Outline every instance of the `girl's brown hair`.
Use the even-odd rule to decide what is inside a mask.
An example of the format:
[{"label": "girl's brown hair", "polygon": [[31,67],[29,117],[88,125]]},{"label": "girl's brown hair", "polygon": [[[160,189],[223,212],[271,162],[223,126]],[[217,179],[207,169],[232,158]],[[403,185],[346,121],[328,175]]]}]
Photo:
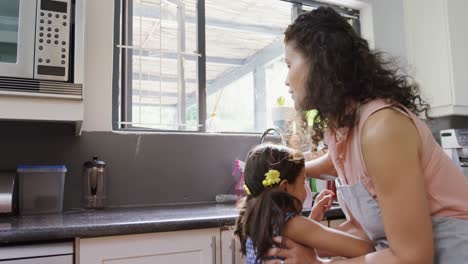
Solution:
[{"label": "girl's brown hair", "polygon": [[265,178],[265,174],[270,170],[277,170],[280,174],[280,180],[287,180],[290,184],[294,183],[305,166],[304,158],[301,153],[287,147],[268,143],[257,146],[248,153],[244,172],[245,180],[245,184],[252,193],[243,199],[240,205],[240,215],[236,222],[235,234],[239,237],[241,244],[241,250],[244,255],[246,254],[246,241],[249,237],[253,242],[254,247],[257,251],[257,257],[260,258],[274,245],[273,236],[282,234],[285,221],[285,214],[290,213],[299,214],[302,209],[302,203],[295,197],[277,188],[279,183],[272,186],[265,187],[262,183]]}]

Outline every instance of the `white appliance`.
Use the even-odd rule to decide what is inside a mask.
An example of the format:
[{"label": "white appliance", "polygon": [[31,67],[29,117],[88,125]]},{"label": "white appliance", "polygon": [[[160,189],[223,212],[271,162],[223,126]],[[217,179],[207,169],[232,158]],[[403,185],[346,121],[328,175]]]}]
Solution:
[{"label": "white appliance", "polygon": [[74,249],[73,242],[63,242],[61,243],[33,244],[25,245],[4,246],[0,247],[0,263],[5,264],[74,264]]},{"label": "white appliance", "polygon": [[468,129],[449,129],[447,130],[441,130],[440,133],[441,139],[441,143],[442,147],[446,153],[464,173],[465,176],[468,177]]},{"label": "white appliance", "polygon": [[[76,33],[81,34],[81,27],[75,28],[74,13],[75,6],[83,5],[80,0],[65,0],[1,0],[0,5],[0,91],[25,92],[33,92],[72,95],[81,95],[81,85],[73,85],[82,81],[74,81],[75,56],[76,58],[75,39]],[[78,16],[82,17],[80,10],[76,10]]]},{"label": "white appliance", "polygon": [[0,172],[0,216],[4,214],[12,214],[16,213],[17,203],[18,183],[17,185],[16,174],[13,172]]}]

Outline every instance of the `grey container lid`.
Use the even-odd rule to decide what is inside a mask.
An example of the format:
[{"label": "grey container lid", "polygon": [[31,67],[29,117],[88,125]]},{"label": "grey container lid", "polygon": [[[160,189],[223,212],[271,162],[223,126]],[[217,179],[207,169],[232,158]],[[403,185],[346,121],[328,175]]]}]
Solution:
[{"label": "grey container lid", "polygon": [[17,172],[67,172],[67,169],[65,165],[47,166],[33,166],[25,165],[21,165],[17,167]]}]

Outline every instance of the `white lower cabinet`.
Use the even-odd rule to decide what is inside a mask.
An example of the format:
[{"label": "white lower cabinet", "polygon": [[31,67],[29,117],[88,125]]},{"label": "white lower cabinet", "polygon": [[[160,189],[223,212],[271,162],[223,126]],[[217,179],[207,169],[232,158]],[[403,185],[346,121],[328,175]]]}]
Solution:
[{"label": "white lower cabinet", "polygon": [[216,264],[220,263],[220,228],[206,229],[142,234],[79,239],[77,253],[78,255],[77,264],[157,264],[161,263],[176,264],[194,263],[205,264]]},{"label": "white lower cabinet", "polygon": [[[240,264],[245,262],[240,250],[240,244],[237,238],[234,237],[233,227],[223,227],[221,228],[215,228],[195,230],[128,235],[78,239],[76,245],[76,264],[179,264]],[[343,220],[323,221],[324,225],[334,227],[345,221]]]},{"label": "white lower cabinet", "polygon": [[221,264],[238,264],[245,263],[245,261],[242,257],[241,249],[239,241],[234,235],[234,231],[230,228],[222,228],[221,231]]}]

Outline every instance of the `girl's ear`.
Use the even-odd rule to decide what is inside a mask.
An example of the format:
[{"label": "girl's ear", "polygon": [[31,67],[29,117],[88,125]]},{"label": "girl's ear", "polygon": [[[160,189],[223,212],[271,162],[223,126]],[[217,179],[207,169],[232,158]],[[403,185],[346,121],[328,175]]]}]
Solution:
[{"label": "girl's ear", "polygon": [[278,187],[279,189],[280,190],[286,192],[287,192],[288,181],[285,179],[281,181]]}]

